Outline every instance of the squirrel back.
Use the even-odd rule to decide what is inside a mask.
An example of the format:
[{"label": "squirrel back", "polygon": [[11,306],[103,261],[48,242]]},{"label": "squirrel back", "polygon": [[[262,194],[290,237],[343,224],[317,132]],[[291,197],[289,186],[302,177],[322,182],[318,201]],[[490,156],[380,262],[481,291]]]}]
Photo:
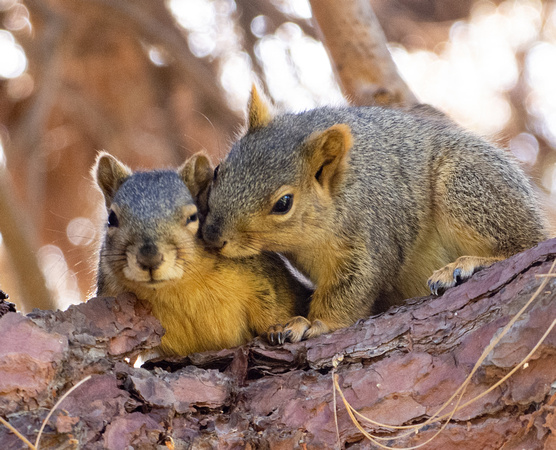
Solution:
[{"label": "squirrel back", "polygon": [[165,170],[134,173],[109,154],[103,153],[98,157],[94,172],[97,183],[104,195],[108,214],[108,219],[100,252],[97,282],[97,296],[115,296],[124,292],[131,292],[150,303],[154,314],[166,330],[159,351],[162,355],[184,355],[195,352],[237,346],[266,331],[274,323],[286,320],[292,315],[304,313],[310,292],[288,270],[283,261],[278,255],[266,253],[236,261],[229,260],[207,251],[197,236],[199,221],[197,208],[187,183],[194,189],[199,189],[193,175],[193,166],[207,165],[206,157],[198,154],[177,171]]},{"label": "squirrel back", "polygon": [[210,188],[207,218],[202,230],[204,240],[223,255],[234,258],[249,256],[261,251],[283,252],[316,284],[308,321],[298,320],[287,326],[294,341],[351,324],[356,320],[410,297],[427,293],[427,278],[433,292],[445,289],[468,277],[480,268],[532,246],[547,237],[544,218],[529,182],[515,161],[505,152],[455,125],[445,116],[372,107],[319,108],[297,114],[271,115],[256,92],[251,98],[249,130],[233,147],[216,172]]}]

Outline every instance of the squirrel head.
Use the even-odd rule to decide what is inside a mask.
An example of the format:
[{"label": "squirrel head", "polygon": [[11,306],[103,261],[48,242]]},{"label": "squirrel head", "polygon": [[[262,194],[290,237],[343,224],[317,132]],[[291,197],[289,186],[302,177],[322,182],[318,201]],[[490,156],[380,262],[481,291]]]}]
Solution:
[{"label": "squirrel head", "polygon": [[226,257],[243,257],[265,251],[289,252],[312,243],[325,227],[325,222],[334,220],[334,198],[340,194],[349,159],[349,151],[352,145],[352,135],[349,125],[342,123],[322,123],[311,111],[297,115],[287,114],[272,118],[261,97],[253,90],[249,104],[249,128],[245,136],[234,144],[226,159],[215,169],[208,197],[208,212],[202,228],[202,235],[207,245],[217,248]]},{"label": "squirrel head", "polygon": [[197,195],[203,188],[192,175],[192,168],[199,158],[188,160],[178,171],[162,170],[142,172],[134,172],[108,153],[102,152],[98,157],[93,170],[93,177],[104,196],[108,217],[105,228],[105,238],[101,251],[100,259],[101,269],[113,274],[125,285],[134,288],[139,284],[146,287],[155,288],[183,276],[185,266],[195,262],[198,254],[197,250],[198,246],[196,234],[199,226],[197,208],[188,186],[192,186]]}]

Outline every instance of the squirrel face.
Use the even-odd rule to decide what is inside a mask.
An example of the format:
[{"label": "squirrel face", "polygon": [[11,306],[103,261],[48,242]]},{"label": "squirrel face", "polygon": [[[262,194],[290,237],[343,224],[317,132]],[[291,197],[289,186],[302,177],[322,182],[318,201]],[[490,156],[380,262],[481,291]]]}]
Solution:
[{"label": "squirrel face", "polygon": [[102,154],[98,159],[96,173],[97,183],[104,195],[108,213],[105,238],[101,260],[120,281],[124,285],[132,287],[139,285],[151,288],[158,288],[173,280],[180,279],[188,266],[194,264],[198,255],[196,237],[199,224],[197,210],[192,197],[179,172],[165,171],[139,172],[135,173],[108,154]]},{"label": "squirrel face", "polygon": [[319,231],[333,218],[334,200],[347,169],[352,138],[350,127],[345,124],[324,125],[321,130],[313,131],[299,123],[304,117],[293,115],[282,115],[270,121],[268,114],[260,112],[263,108],[252,95],[250,117],[250,127],[246,135],[233,146],[227,157],[215,171],[208,199],[208,211],[202,230],[203,241],[228,257],[245,257],[265,250],[270,251],[285,252],[322,242]]},{"label": "squirrel face", "polygon": [[[220,183],[216,181],[211,187],[208,203],[208,212],[202,232],[203,239],[208,246],[219,250],[223,256],[232,257],[245,257],[257,254],[264,250],[275,250],[268,245],[279,233],[282,241],[286,240],[304,212],[299,209],[301,192],[298,187],[287,184],[281,185],[275,192],[271,192],[264,196],[264,201],[256,202],[257,207],[243,210],[241,215],[227,214],[226,210],[222,211],[218,200]],[[229,205],[234,211],[241,199],[235,198]]]}]

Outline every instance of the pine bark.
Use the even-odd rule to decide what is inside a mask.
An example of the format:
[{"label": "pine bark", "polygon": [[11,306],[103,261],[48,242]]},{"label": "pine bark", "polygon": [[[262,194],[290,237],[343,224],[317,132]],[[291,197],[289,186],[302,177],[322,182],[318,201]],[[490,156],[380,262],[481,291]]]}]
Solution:
[{"label": "pine bark", "polygon": [[[545,281],[536,299],[484,361],[472,378],[460,405],[481,393],[505,375],[528,354],[556,317],[556,279],[541,276],[548,273],[556,258],[556,238],[477,273],[472,279],[439,297],[419,298],[334,333],[299,343],[272,348],[258,339],[240,348],[191,355],[182,359],[150,361],[140,369],[127,364],[138,354],[157,345],[163,330],[144,304],[128,294],[115,299],[97,298],[63,312],[42,311],[26,316],[10,311],[0,318],[0,414],[33,442],[41,422],[59,397],[87,374],[93,377],[70,394],[53,414],[41,439],[41,448],[168,448],[223,448],[375,448],[353,424],[338,396],[337,412],[339,443],[334,418],[332,375],[337,372],[339,384],[351,405],[365,416],[392,426],[425,423],[462,383],[486,347]],[[556,332],[551,332],[529,361],[499,387],[453,415],[446,427],[424,448],[431,449],[523,448],[532,449],[555,449],[556,412],[552,385],[556,379]],[[381,443],[398,448],[424,443],[440,429],[436,422],[408,435],[367,424],[364,428],[387,439]],[[0,441],[6,450],[26,447],[1,424]]]}]

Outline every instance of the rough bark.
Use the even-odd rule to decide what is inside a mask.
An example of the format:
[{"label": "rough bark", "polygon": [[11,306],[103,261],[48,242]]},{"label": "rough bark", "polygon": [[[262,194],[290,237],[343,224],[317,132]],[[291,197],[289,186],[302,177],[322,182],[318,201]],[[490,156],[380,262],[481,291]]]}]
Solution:
[{"label": "rough bark", "polygon": [[333,0],[310,0],[313,16],[317,22],[324,42],[331,58],[344,93],[353,105],[409,106],[418,102],[416,98],[400,75],[386,45],[386,38],[368,0],[348,0],[340,2]]},{"label": "rough bark", "polygon": [[[452,395],[469,373],[483,351],[546,279],[547,283],[536,299],[489,355],[470,381],[462,403],[486,390],[525,357],[556,317],[556,279],[537,276],[548,273],[556,257],[556,238],[477,273],[471,280],[439,297],[419,298],[342,330],[307,341],[273,348],[258,340],[240,348],[196,354],[183,359],[151,361],[142,368],[133,368],[125,361],[158,344],[162,330],[145,305],[128,294],[115,299],[97,298],[63,312],[41,311],[26,316],[10,312],[0,318],[0,414],[33,442],[41,423],[58,398],[79,380],[91,373],[92,377],[69,395],[51,417],[41,440],[41,448],[133,449],[167,448],[165,444],[183,448],[332,448],[337,445],[332,388],[333,361],[344,356],[336,370],[344,394],[353,407],[370,418],[393,425],[423,423]],[[525,448],[530,449],[555,449],[556,412],[552,385],[556,378],[556,331],[549,334],[532,358],[508,380],[478,401],[455,413],[445,429],[425,449]],[[338,401],[337,414],[341,447],[375,448],[354,426],[343,405]],[[398,440],[393,439],[400,434],[366,425],[367,429],[390,439],[382,443],[399,448],[423,443],[440,428],[436,423]],[[0,424],[0,441],[6,450],[26,447]]]},{"label": "rough bark", "polygon": [[6,301],[9,297],[6,293],[0,290],[0,317],[8,313],[9,312],[16,312],[16,309],[14,304],[10,302]]}]

